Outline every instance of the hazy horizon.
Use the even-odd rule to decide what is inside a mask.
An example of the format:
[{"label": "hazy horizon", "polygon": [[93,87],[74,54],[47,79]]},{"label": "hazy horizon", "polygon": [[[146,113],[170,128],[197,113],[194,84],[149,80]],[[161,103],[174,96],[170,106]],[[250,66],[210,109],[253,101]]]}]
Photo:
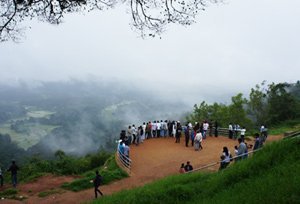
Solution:
[{"label": "hazy horizon", "polygon": [[300,2],[295,0],[279,1],[264,0],[244,1],[231,0],[218,4],[212,4],[204,11],[198,15],[196,23],[190,26],[169,25],[161,37],[141,39],[137,33],[133,31],[129,25],[131,17],[123,4],[113,9],[88,13],[66,15],[62,24],[57,26],[48,24],[44,22],[31,21],[24,23],[32,28],[25,31],[25,37],[20,43],[6,42],[0,44],[0,66],[1,76],[0,83],[18,83],[24,81],[37,84],[42,81],[99,80],[116,82],[123,86],[127,86],[133,89],[138,89],[176,100],[182,99],[190,105],[203,101],[227,103],[232,96],[240,92],[247,96],[251,88],[265,80],[269,83],[273,82],[277,83],[282,82],[294,83],[299,79],[300,71],[299,66],[300,40],[298,36],[300,28],[300,14],[298,10]]}]

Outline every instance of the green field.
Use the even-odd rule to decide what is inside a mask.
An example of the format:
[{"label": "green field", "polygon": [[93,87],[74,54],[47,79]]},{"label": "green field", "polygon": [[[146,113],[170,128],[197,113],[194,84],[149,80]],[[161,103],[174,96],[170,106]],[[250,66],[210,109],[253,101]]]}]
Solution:
[{"label": "green field", "polygon": [[[0,133],[3,134],[9,134],[11,138],[11,140],[17,144],[17,145],[26,150],[30,147],[38,143],[39,141],[53,130],[59,126],[48,125],[33,123],[28,122],[27,120],[31,118],[49,118],[52,114],[56,114],[53,112],[45,110],[41,110],[36,107],[31,106],[30,106],[25,107],[25,108],[27,112],[25,117],[14,118],[7,122],[3,124],[0,124]],[[11,125],[18,121],[25,121],[24,127],[27,131],[23,133],[16,132],[15,130],[11,129]]]},{"label": "green field", "polygon": [[26,125],[30,131],[27,133],[18,133],[13,130],[10,128],[10,124],[7,123],[0,126],[0,133],[3,134],[9,134],[11,138],[11,140],[15,142],[17,145],[26,150],[30,147],[38,143],[39,141],[53,130],[59,126],[46,125],[30,124],[31,123],[26,124]]}]

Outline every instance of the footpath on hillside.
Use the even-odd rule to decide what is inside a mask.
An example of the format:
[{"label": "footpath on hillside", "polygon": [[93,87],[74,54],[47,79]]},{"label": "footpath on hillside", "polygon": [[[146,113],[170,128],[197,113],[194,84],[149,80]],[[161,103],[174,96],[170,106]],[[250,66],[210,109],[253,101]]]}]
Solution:
[{"label": "footpath on hillside", "polygon": [[[203,142],[203,149],[199,151],[195,151],[193,147],[185,147],[185,142],[182,137],[181,143],[175,143],[175,138],[156,138],[148,139],[138,146],[132,145],[130,147],[130,156],[133,162],[132,165],[132,172],[130,177],[99,187],[105,196],[125,189],[130,189],[136,187],[155,181],[169,175],[178,174],[181,163],[185,163],[189,160],[195,169],[205,165],[219,160],[224,146],[227,146],[232,154],[234,156],[234,146],[238,145],[238,141],[221,136],[217,137],[212,137],[208,136]],[[49,175],[40,178],[34,182],[18,185],[19,194],[28,198],[23,201],[7,200],[0,200],[0,203],[15,204],[13,203],[42,204],[57,204],[80,203],[90,201],[94,199],[94,195],[93,188],[78,192],[73,192],[60,189],[60,186],[65,182],[69,182],[76,178],[68,176],[58,177]],[[57,188],[59,193],[42,198],[38,196],[38,193]],[[267,141],[279,140],[283,136],[269,136]],[[217,165],[208,168],[206,171],[215,171],[220,167]],[[253,144],[253,142],[248,142],[249,144]]]}]

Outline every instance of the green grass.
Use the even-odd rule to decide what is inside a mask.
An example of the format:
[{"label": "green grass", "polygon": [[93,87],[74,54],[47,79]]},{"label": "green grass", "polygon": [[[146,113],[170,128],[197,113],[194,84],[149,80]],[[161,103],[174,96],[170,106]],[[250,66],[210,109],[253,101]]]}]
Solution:
[{"label": "green grass", "polygon": [[41,192],[37,195],[40,197],[46,197],[50,195],[57,194],[61,194],[65,192],[64,190],[60,189],[52,189],[47,191]]},{"label": "green grass", "polygon": [[159,181],[134,189],[120,192],[110,196],[106,196],[92,203],[120,203],[124,204],[128,203],[133,204],[146,203],[156,204],[197,203],[227,203],[231,204],[236,203],[273,203],[277,204],[286,203],[300,203],[300,148],[300,137],[292,139],[281,141],[266,145],[263,150],[256,153],[251,157],[230,166],[225,170],[215,173],[204,173],[198,172],[190,174],[171,176]]},{"label": "green grass", "polygon": [[[102,175],[103,179],[103,184],[107,184],[113,181],[118,180],[119,180],[128,176],[129,175],[120,168],[118,166],[115,161],[115,157],[113,155],[100,170],[100,174]],[[66,183],[62,185],[62,188],[69,190],[75,191],[75,192],[91,188],[93,187],[93,183],[91,182],[95,177],[95,169],[87,172],[82,175],[82,178],[74,180],[74,181],[70,183]]]},{"label": "green grass", "polygon": [[269,131],[269,135],[275,135],[284,134],[285,132],[298,131],[300,130],[300,120],[289,120],[291,121],[286,121],[280,124],[270,127],[268,133]]},{"label": "green grass", "polygon": [[18,190],[14,188],[10,188],[0,192],[0,202],[4,201],[5,203],[5,199],[10,199],[19,200],[21,201],[27,198],[23,196],[18,196]]}]

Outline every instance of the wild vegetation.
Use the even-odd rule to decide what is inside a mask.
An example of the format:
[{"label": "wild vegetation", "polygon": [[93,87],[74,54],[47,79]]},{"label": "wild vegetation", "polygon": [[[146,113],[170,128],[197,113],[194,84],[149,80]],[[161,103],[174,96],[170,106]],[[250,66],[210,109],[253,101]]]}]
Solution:
[{"label": "wild vegetation", "polygon": [[263,149],[247,159],[233,164],[226,169],[215,173],[203,173],[201,172],[181,175],[171,176],[159,181],[137,188],[120,192],[110,196],[106,196],[93,202],[94,203],[124,203],[191,203],[299,203],[300,197],[300,193],[299,189],[300,183],[300,162],[299,164],[300,154],[299,148],[300,142],[300,137],[286,140],[284,140],[267,145]]},{"label": "wild vegetation", "polygon": [[[231,98],[231,103],[227,105],[219,103],[208,104],[204,101],[198,105],[194,105],[193,113],[187,117],[187,121],[198,122],[207,119],[218,122],[220,127],[227,127],[229,123],[239,124],[241,126],[245,126],[249,133],[256,132],[262,124],[268,127],[274,127],[285,126],[289,129],[293,128],[295,125],[299,124],[300,118],[300,81],[294,84],[284,83],[277,83],[279,84],[272,83],[268,85],[264,82],[252,88],[248,99],[244,97],[242,93],[237,94]],[[283,133],[282,131],[278,133]]]}]

